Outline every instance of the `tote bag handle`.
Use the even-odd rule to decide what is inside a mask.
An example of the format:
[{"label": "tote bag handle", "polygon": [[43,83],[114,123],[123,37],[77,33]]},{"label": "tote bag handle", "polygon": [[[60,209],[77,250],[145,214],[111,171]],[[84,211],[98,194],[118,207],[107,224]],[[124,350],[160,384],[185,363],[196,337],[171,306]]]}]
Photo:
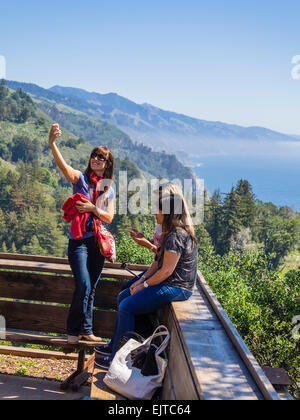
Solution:
[{"label": "tote bag handle", "polygon": [[[168,330],[164,325],[159,325],[161,326],[157,327],[153,334],[147,341],[147,342],[150,341],[150,342],[155,338],[163,336],[165,336],[165,338],[161,345],[158,347],[155,353],[157,356],[161,354],[167,347],[170,339],[170,334]],[[163,330],[162,332],[158,332],[159,330]]]}]

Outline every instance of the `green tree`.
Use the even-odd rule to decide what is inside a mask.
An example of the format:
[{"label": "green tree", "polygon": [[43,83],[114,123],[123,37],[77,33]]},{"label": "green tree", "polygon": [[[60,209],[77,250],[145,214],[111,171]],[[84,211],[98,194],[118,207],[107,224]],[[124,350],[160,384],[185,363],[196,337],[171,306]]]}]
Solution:
[{"label": "green tree", "polygon": [[216,190],[213,195],[211,199],[205,201],[205,211],[204,224],[206,229],[210,235],[215,251],[218,252],[219,250],[220,240],[222,229],[223,224],[222,223],[222,203],[220,190]]},{"label": "green tree", "polygon": [[256,212],[256,206],[255,197],[252,190],[252,186],[250,184],[247,180],[240,180],[237,185],[236,189],[237,201],[238,201],[239,217],[242,224],[245,228],[253,228],[255,222]]},{"label": "green tree", "polygon": [[135,243],[127,234],[123,233],[120,237],[117,238],[117,261],[122,263],[127,262],[133,264],[142,264],[151,265],[154,258],[154,254],[147,249],[140,246]]},{"label": "green tree", "polygon": [[2,100],[7,97],[9,91],[8,90],[6,86],[6,82],[5,79],[2,79],[0,83],[0,101],[4,101]]},{"label": "green tree", "polygon": [[274,267],[277,267],[283,258],[285,256],[294,249],[297,241],[297,237],[299,237],[299,229],[300,231],[299,222],[297,219],[283,219],[278,216],[274,216],[276,217],[267,218],[264,224],[261,229],[260,234],[260,239],[264,244],[265,250],[268,255],[272,255],[271,261]]},{"label": "green tree", "polygon": [[222,254],[227,253],[230,249],[230,242],[231,238],[235,238],[235,237],[242,228],[242,223],[240,218],[239,205],[239,198],[236,193],[233,187],[231,191],[227,196],[224,201],[222,212],[222,223],[223,227],[222,236],[222,244],[220,247],[220,253]]},{"label": "green tree", "polygon": [[7,233],[6,227],[6,223],[4,213],[0,207],[0,243],[2,243],[6,237]]},{"label": "green tree", "polygon": [[210,236],[203,223],[195,227],[195,234],[198,242],[198,246],[199,254],[201,257],[202,255],[208,248],[212,248],[212,240]]},{"label": "green tree", "polygon": [[27,136],[17,136],[13,138],[13,145],[11,150],[12,152],[12,161],[17,162],[20,160],[26,163],[28,163],[39,159],[41,150],[40,142],[36,139],[32,139]]},{"label": "green tree", "polygon": [[38,210],[30,208],[21,215],[19,222],[19,233],[18,237],[20,242],[19,247],[22,246],[26,248],[32,243],[32,238],[35,237],[38,239],[39,245],[43,251],[43,255],[51,255],[60,257],[64,255],[67,247],[67,239],[62,231],[58,226],[56,215],[48,208],[39,208]]},{"label": "green tree", "polygon": [[1,252],[6,253],[8,253],[8,249],[5,240],[2,244],[1,248]]},{"label": "green tree", "polygon": [[23,246],[22,249],[22,253],[30,255],[47,255],[47,254],[43,248],[41,247],[38,239],[37,236],[33,236],[28,244]]},{"label": "green tree", "polygon": [[17,249],[15,243],[13,242],[11,246],[11,248],[10,252],[14,254],[18,253],[17,252]]}]

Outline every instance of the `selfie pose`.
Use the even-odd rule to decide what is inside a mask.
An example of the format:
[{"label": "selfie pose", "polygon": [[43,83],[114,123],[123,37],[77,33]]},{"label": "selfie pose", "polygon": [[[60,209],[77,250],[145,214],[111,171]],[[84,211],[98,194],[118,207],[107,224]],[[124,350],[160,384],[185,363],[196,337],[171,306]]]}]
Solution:
[{"label": "selfie pose", "polygon": [[190,216],[181,196],[170,194],[160,198],[158,210],[156,216],[157,223],[162,226],[162,241],[154,262],[144,275],[119,294],[117,320],[113,337],[109,344],[95,348],[96,353],[101,356],[97,358],[96,365],[104,369],[108,369],[119,347],[121,338],[128,332],[134,331],[135,325],[135,316],[153,312],[173,301],[183,301],[190,298],[197,278],[198,255],[197,242],[194,232],[194,228],[190,223]]},{"label": "selfie pose", "polygon": [[110,224],[114,217],[114,203],[115,193],[111,186],[113,178],[114,166],[114,158],[112,153],[108,148],[101,146],[94,148],[90,157],[87,168],[84,173],[74,169],[66,163],[56,144],[56,139],[62,135],[58,124],[54,124],[50,129],[49,142],[56,164],[66,179],[73,184],[73,196],[64,204],[65,219],[72,222],[69,236],[68,257],[75,281],[75,289],[67,323],[68,342],[75,345],[81,337],[89,341],[99,342],[103,339],[93,334],[93,307],[95,292],[104,266],[105,258],[100,252],[95,236],[95,225],[98,220],[105,224]]}]

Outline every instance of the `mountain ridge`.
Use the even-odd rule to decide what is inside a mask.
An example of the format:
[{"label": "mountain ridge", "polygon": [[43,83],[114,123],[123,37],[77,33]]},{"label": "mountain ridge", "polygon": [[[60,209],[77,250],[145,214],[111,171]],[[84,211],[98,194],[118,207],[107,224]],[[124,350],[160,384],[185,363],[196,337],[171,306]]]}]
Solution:
[{"label": "mountain ridge", "polygon": [[[121,131],[117,127],[112,125],[104,119],[97,118],[99,113],[94,106],[93,112],[88,112],[90,105],[79,98],[65,97],[59,94],[40,87],[34,84],[27,84],[16,82],[8,81],[7,86],[12,89],[21,89],[33,96],[37,104],[46,114],[66,128],[76,136],[85,138],[91,145],[103,144],[103,142],[112,148],[116,156],[122,159],[129,157],[138,167],[148,178],[152,177],[163,177],[171,180],[179,178],[180,180],[189,179],[196,179],[196,175],[191,169],[184,166],[173,154],[169,154],[153,151],[147,146],[142,144],[134,143],[127,134]],[[95,119],[95,111],[97,114]]]},{"label": "mountain ridge", "polygon": [[[209,121],[198,119],[174,112],[164,110],[148,103],[138,104],[113,92],[105,94],[94,92],[89,92],[83,89],[56,85],[47,90],[34,85],[18,84],[18,85],[26,91],[38,97],[68,106],[78,112],[82,112],[91,118],[105,121],[117,127],[138,143],[142,143],[157,151],[175,154],[179,160],[185,164],[197,157],[213,152],[219,154],[233,151],[238,149],[242,152],[246,144],[249,149],[256,146],[287,142],[296,142],[300,140],[299,136],[281,133],[267,128],[253,125],[246,127],[235,124],[230,124],[218,121]],[[8,85],[16,85],[17,82],[8,82]]]},{"label": "mountain ridge", "polygon": [[[193,122],[197,122],[203,124],[223,126],[227,127],[240,129],[245,130],[261,130],[266,133],[266,132],[287,137],[289,138],[294,136],[285,133],[279,132],[275,130],[268,128],[260,126],[254,125],[245,126],[237,124],[232,124],[217,120],[206,120],[189,116],[185,114],[167,110],[161,108],[148,103],[138,104],[131,100],[112,92],[105,94],[101,94],[95,91],[90,92],[80,88],[65,87],[58,85],[56,85],[48,89],[52,92],[57,93],[63,95],[66,93],[74,97],[79,97],[86,100],[88,96],[99,99],[104,98],[111,98],[109,97],[117,98],[119,102],[123,102],[127,104],[131,104],[138,109],[143,108],[147,108],[151,110],[158,111],[168,116],[173,116],[180,117],[188,121]],[[300,137],[300,136],[295,135],[295,137]],[[81,95],[77,94],[80,92]]]}]

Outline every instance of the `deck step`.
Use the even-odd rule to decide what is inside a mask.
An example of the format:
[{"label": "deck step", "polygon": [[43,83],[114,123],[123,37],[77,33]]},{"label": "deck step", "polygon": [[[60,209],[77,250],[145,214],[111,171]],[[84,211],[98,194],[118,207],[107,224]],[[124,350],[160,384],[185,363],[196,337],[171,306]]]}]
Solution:
[{"label": "deck step", "polygon": [[92,382],[91,392],[90,396],[91,400],[107,400],[111,401],[122,400],[127,400],[124,397],[116,393],[110,389],[104,384],[103,380],[107,372],[104,370],[95,367],[94,370]]}]

